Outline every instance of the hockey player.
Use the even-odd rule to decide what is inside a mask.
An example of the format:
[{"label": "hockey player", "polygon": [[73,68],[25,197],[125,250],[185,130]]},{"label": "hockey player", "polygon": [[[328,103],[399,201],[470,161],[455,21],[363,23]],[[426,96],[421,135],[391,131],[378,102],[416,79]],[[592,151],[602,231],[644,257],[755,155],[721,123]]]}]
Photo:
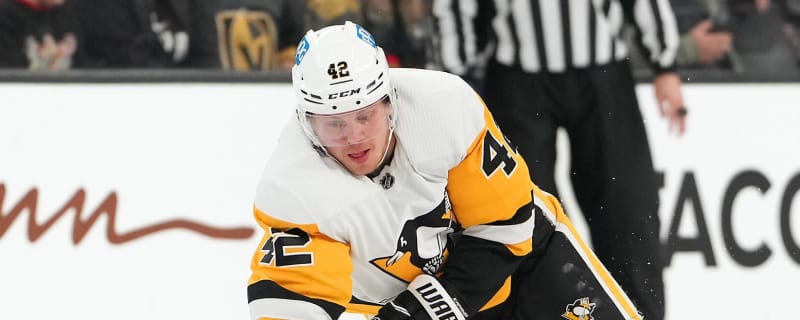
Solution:
[{"label": "hockey player", "polygon": [[528,167],[496,125],[480,97],[460,77],[437,71],[388,68],[383,51],[365,29],[350,22],[308,32],[298,45],[292,79],[297,98],[297,116],[288,123],[259,183],[254,206],[255,218],[265,233],[252,257],[248,293],[251,319],[536,319],[642,319],[635,307],[576,233],[555,198],[539,190],[529,179]]}]

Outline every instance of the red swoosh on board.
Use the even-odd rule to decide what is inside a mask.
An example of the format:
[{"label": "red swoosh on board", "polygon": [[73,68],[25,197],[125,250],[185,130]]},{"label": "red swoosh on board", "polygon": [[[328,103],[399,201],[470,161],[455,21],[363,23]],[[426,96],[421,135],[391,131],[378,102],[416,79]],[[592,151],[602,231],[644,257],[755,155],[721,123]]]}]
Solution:
[{"label": "red swoosh on board", "polygon": [[38,188],[33,188],[27,192],[7,214],[3,209],[6,191],[5,184],[0,184],[0,239],[5,234],[12,224],[24,211],[28,211],[28,224],[27,233],[30,241],[35,242],[69,211],[75,212],[73,223],[72,241],[76,245],[80,243],[91,228],[102,215],[106,215],[107,219],[106,228],[106,236],[109,242],[115,244],[120,244],[128,242],[156,233],[172,229],[184,229],[204,235],[211,238],[228,239],[248,239],[253,235],[254,229],[250,227],[239,227],[227,228],[215,227],[185,219],[174,219],[132,230],[128,232],[120,233],[116,231],[117,201],[117,192],[111,192],[89,216],[88,218],[82,219],[86,193],[81,187],[55,214],[42,224],[37,223]]}]

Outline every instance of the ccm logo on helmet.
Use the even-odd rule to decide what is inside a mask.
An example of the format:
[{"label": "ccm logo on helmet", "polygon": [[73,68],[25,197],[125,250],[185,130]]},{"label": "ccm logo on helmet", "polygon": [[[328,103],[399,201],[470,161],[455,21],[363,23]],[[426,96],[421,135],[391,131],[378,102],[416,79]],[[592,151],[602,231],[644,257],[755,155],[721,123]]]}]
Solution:
[{"label": "ccm logo on helmet", "polygon": [[341,98],[357,94],[360,92],[361,88],[356,88],[358,89],[352,89],[352,90],[329,94],[328,99],[332,100],[333,99]]}]

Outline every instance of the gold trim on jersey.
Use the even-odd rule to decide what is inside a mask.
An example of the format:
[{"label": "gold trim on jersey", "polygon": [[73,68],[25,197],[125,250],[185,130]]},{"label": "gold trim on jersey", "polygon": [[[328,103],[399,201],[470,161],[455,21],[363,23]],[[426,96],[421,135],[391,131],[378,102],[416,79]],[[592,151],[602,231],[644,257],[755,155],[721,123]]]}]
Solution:
[{"label": "gold trim on jersey", "polygon": [[541,209],[548,211],[558,223],[556,230],[565,234],[590,266],[592,270],[601,282],[617,305],[630,319],[641,320],[642,318],[638,313],[636,308],[615,280],[584,241],[567,216],[559,202],[555,197],[543,191],[534,185],[534,196],[541,199],[545,207]]},{"label": "gold trim on jersey", "polygon": [[251,261],[252,272],[248,285],[263,280],[269,280],[279,284],[283,288],[307,297],[325,300],[343,306],[348,304],[352,296],[352,284],[351,275],[353,267],[350,255],[350,247],[346,244],[332,239],[319,232],[318,227],[314,224],[295,224],[271,217],[257,208],[254,208],[256,219],[265,231]]},{"label": "gold trim on jersey", "polygon": [[565,215],[561,215],[559,222],[568,228],[575,241],[579,244],[582,251],[584,251],[597,275],[599,275],[601,281],[605,283],[614,299],[623,309],[626,314],[632,319],[641,320],[641,316],[636,312],[636,308],[624,293],[617,283],[591,250],[579,236],[576,230],[569,219]]},{"label": "gold trim on jersey", "polygon": [[[518,224],[503,225],[491,224],[514,219],[522,220],[520,215],[530,215],[530,205],[532,201],[531,184],[528,168],[523,159],[511,146],[495,123],[484,103],[484,117],[485,125],[482,132],[471,144],[464,160],[449,171],[447,191],[451,201],[454,214],[463,227],[469,230],[470,227],[480,230],[472,234],[495,241],[510,242],[510,239],[518,239],[516,243],[502,243],[514,256],[524,256],[532,252],[533,215]],[[510,294],[511,282],[509,276],[500,289],[480,310],[485,310],[503,303]]]},{"label": "gold trim on jersey", "polygon": [[[447,190],[453,207],[453,211],[461,225],[466,228],[498,221],[509,220],[517,213],[518,209],[531,202],[530,185],[530,179],[527,166],[520,156],[509,145],[497,126],[488,110],[484,104],[484,117],[486,125],[482,133],[472,143],[465,159],[458,165],[449,171]],[[497,160],[504,160],[496,163],[497,168],[493,168],[485,162]],[[494,144],[499,147],[491,148],[486,142]],[[495,169],[488,172],[486,168]]]},{"label": "gold trim on jersey", "polygon": [[318,225],[314,224],[298,224],[290,222],[273,217],[266,213],[261,210],[254,205],[253,208],[255,219],[261,227],[265,229],[272,228],[288,229],[293,228],[298,228],[308,233],[319,233]]},{"label": "gold trim on jersey", "polygon": [[481,307],[479,311],[484,311],[501,304],[507,300],[510,295],[511,289],[512,278],[508,277],[503,284],[500,289],[496,292],[494,296]]},{"label": "gold trim on jersey", "polygon": [[533,240],[534,239],[530,238],[523,242],[515,244],[505,244],[506,248],[513,254],[516,256],[522,256],[526,255],[531,252],[532,252]]}]

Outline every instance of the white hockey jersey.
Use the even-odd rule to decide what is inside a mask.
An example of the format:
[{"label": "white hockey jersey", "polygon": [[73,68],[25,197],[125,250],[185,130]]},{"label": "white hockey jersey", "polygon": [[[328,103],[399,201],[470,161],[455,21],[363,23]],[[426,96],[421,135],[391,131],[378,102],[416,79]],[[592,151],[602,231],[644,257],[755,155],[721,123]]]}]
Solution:
[{"label": "white hockey jersey", "polygon": [[390,74],[397,93],[395,106],[397,147],[391,160],[375,178],[355,177],[331,159],[316,153],[297,122],[290,121],[265,169],[257,190],[254,207],[255,217],[265,233],[252,258],[248,292],[252,319],[336,319],[343,313],[375,314],[378,308],[401,292],[413,278],[421,273],[437,274],[462,293],[475,311],[503,301],[508,294],[510,270],[505,266],[531,252],[534,221],[531,211],[533,198],[543,196],[531,182],[526,164],[503,137],[479,96],[459,77],[442,72],[412,69],[391,69]]}]

